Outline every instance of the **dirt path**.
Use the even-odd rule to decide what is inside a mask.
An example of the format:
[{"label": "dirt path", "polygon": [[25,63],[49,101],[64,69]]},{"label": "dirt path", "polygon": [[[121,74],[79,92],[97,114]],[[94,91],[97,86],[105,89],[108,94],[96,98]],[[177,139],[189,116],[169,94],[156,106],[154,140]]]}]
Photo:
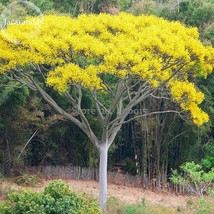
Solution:
[{"label": "dirt path", "polygon": [[[108,197],[114,197],[118,199],[126,204],[134,204],[140,202],[144,199],[149,203],[162,205],[168,207],[172,207],[185,206],[186,202],[190,197],[186,196],[178,196],[171,194],[159,194],[152,192],[148,190],[144,190],[140,188],[137,188],[121,186],[109,183],[108,188]],[[70,180],[64,180],[65,183],[69,185],[70,188],[78,192],[79,193],[84,193],[84,192],[97,198],[98,198],[99,188],[98,182],[94,181]],[[43,183],[38,185],[37,187],[28,187],[25,189],[32,189],[36,191],[43,191],[44,187],[47,186],[50,181],[43,181]],[[7,181],[0,185],[2,185],[5,187],[10,187],[16,189],[20,189],[24,188],[13,183]]]}]

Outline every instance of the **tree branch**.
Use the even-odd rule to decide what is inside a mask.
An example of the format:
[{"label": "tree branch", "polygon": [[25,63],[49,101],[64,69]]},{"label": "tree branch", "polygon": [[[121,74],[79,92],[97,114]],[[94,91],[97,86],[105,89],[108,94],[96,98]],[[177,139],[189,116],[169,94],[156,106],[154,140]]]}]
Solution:
[{"label": "tree branch", "polygon": [[151,93],[151,95],[150,96],[156,99],[161,99],[170,100],[170,98],[160,96],[156,96]]},{"label": "tree branch", "polygon": [[[98,100],[97,97],[97,91],[96,90],[92,91],[90,90],[91,95],[95,102],[95,107],[97,111],[98,116],[102,123],[104,123],[104,117],[101,110],[99,103],[101,104]],[[101,105],[101,107],[105,107],[102,105]]]},{"label": "tree branch", "polygon": [[21,151],[18,156],[19,159],[27,146],[31,141],[36,134],[38,133],[39,129],[40,128],[38,128],[29,139]]},{"label": "tree branch", "polygon": [[124,124],[128,123],[138,118],[149,116],[158,114],[169,113],[175,113],[179,114],[179,117],[181,112],[173,110],[167,110],[165,111],[158,111],[144,114],[140,115],[139,115],[128,120],[121,123],[119,123],[116,125]]}]

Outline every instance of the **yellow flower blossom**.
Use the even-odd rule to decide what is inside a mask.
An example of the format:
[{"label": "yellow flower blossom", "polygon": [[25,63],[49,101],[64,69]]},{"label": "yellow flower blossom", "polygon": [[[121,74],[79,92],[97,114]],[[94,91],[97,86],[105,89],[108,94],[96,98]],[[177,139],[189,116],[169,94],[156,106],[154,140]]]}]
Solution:
[{"label": "yellow flower blossom", "polygon": [[32,30],[32,26],[24,25],[10,25],[5,31],[11,34],[14,40],[18,40],[20,44],[14,44],[7,40],[2,33],[0,36],[0,73],[2,73],[20,66],[24,66],[31,62],[45,65],[51,69],[47,75],[47,84],[52,87],[61,92],[66,91],[71,84],[77,83],[86,88],[102,90],[104,86],[101,78],[102,74],[110,74],[122,79],[132,75],[150,83],[151,87],[159,87],[163,82],[168,81],[171,76],[176,73],[174,77],[170,79],[166,86],[169,90],[174,100],[180,104],[183,109],[191,113],[194,123],[200,125],[208,121],[208,115],[201,110],[198,106],[204,100],[204,95],[196,88],[194,84],[188,81],[189,73],[193,79],[199,75],[205,77],[212,72],[214,63],[214,49],[209,46],[205,46],[200,42],[198,32],[196,28],[188,28],[178,22],[172,22],[153,16],[134,16],[130,14],[123,13],[113,16],[108,14],[90,15],[81,15],[75,19],[68,16],[52,15],[48,15],[44,16],[44,21],[39,34],[35,37],[28,39],[28,35]]}]

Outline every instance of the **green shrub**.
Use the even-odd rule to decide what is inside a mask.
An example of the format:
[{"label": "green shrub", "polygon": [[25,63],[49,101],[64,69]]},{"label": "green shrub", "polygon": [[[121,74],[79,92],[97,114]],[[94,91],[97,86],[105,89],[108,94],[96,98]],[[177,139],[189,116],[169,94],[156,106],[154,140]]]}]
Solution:
[{"label": "green shrub", "polygon": [[20,193],[16,191],[8,195],[7,200],[0,204],[0,213],[3,214],[62,214],[101,214],[101,211],[99,210],[97,202],[93,199],[90,198],[85,195],[80,195],[70,190],[62,181],[58,180],[51,183],[46,187],[44,192],[36,192],[23,190]]},{"label": "green shrub", "polygon": [[205,172],[202,168],[202,166],[193,162],[187,162],[181,166],[180,165],[180,169],[183,171],[183,175],[179,174],[177,170],[172,170],[172,175],[170,178],[170,179],[173,183],[187,186],[191,192],[200,197],[203,197],[204,191],[205,193],[208,189],[208,188],[212,186],[214,179],[214,167],[212,168],[207,172]]},{"label": "green shrub", "polygon": [[44,194],[48,194],[54,198],[56,199],[60,199],[70,195],[71,194],[71,190],[70,192],[68,185],[66,185],[62,182],[59,180],[57,181],[55,181],[50,184],[45,188],[44,193]]}]

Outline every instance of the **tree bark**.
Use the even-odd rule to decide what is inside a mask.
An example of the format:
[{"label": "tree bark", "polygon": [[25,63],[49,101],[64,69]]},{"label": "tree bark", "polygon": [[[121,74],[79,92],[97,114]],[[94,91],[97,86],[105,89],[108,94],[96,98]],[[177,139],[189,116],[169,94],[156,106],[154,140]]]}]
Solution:
[{"label": "tree bark", "polygon": [[108,153],[108,143],[106,142],[100,145],[100,155],[99,172],[99,205],[101,210],[105,213],[106,213],[107,203],[107,171]]}]

